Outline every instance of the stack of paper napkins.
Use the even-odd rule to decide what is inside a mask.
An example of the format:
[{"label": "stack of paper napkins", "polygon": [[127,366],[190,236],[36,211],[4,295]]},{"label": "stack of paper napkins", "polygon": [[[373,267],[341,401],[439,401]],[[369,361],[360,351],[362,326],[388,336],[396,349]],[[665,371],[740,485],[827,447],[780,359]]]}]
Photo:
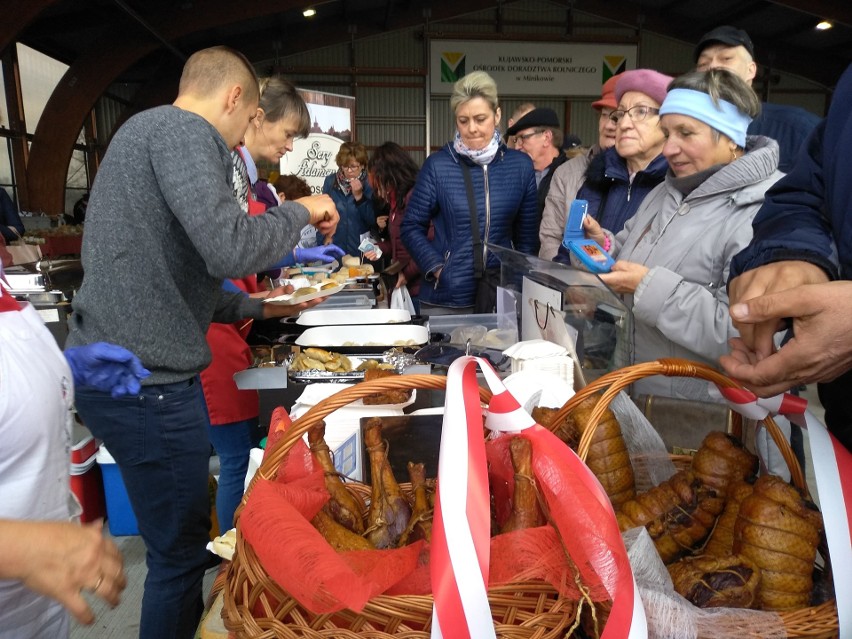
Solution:
[{"label": "stack of paper napkins", "polygon": [[502,353],[511,359],[511,369],[513,373],[524,370],[529,370],[548,372],[561,378],[573,387],[574,379],[574,363],[566,348],[555,343],[540,339],[535,339],[518,342],[505,350]]}]

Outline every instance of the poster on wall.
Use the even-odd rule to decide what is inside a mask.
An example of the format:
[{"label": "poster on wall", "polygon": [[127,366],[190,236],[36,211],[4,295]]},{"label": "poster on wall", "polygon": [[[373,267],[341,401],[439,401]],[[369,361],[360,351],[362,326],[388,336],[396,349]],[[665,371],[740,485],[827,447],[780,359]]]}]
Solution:
[{"label": "poster on wall", "polygon": [[[310,134],[305,138],[295,140],[292,151],[284,155],[280,161],[280,174],[285,175],[295,175],[305,180],[314,194],[322,193],[323,184],[327,176],[336,173],[338,168],[335,159],[342,143],[351,141],[354,123],[355,97],[298,89],[308,108],[311,120]],[[315,246],[317,241],[317,233],[313,226],[307,225],[302,230],[298,246],[304,248]]]},{"label": "poster on wall", "polygon": [[280,173],[296,175],[306,181],[315,195],[321,193],[324,179],[338,170],[335,160],[341,143],[351,141],[354,122],[355,99],[353,97],[298,89],[306,103],[311,117],[311,129],[307,138],[295,140],[292,151],[283,156],[280,162]]},{"label": "poster on wall", "polygon": [[632,44],[595,44],[528,42],[504,42],[431,39],[430,44],[430,86],[433,94],[449,94],[456,80],[475,70],[485,71],[495,79],[501,96],[528,96],[599,97],[602,84],[613,75],[636,67],[637,46]]}]

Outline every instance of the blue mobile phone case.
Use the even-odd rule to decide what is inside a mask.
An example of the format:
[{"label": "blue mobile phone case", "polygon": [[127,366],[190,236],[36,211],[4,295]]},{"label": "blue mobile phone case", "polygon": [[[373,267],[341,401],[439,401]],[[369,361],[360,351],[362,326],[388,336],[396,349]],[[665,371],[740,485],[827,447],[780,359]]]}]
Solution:
[{"label": "blue mobile phone case", "polygon": [[576,199],[571,203],[568,213],[568,217],[563,236],[562,245],[580,260],[584,266],[594,273],[605,273],[610,271],[615,260],[594,240],[586,239],[583,229],[583,223],[588,207],[588,201]]}]

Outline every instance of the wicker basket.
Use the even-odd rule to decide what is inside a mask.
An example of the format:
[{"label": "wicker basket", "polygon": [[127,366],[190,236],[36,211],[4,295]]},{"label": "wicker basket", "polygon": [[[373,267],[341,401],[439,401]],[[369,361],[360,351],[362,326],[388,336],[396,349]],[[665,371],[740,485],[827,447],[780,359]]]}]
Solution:
[{"label": "wicker basket", "polygon": [[[238,509],[236,552],[229,568],[224,596],[223,621],[235,639],[320,639],[384,639],[388,638],[429,639],[433,601],[432,596],[376,596],[360,611],[346,610],[328,614],[316,614],[308,611],[270,579],[250,545],[246,543],[241,533]],[[576,618],[577,603],[560,596],[550,584],[542,582],[521,582],[490,588],[488,594],[497,636],[506,639],[554,639],[563,637]],[[257,480],[274,478],[288,451],[308,430],[334,411],[372,393],[401,389],[445,389],[447,378],[428,375],[405,375],[356,384],[318,403],[289,427],[274,448],[268,451],[242,502],[246,503]],[[354,484],[353,490],[369,496],[369,486]],[[481,401],[488,403],[491,392],[480,388]],[[259,608],[265,612],[262,618],[251,613]],[[403,493],[411,487],[402,485]]]},{"label": "wicker basket", "polygon": [[[579,404],[593,394],[602,392],[601,398],[589,416],[589,425],[584,432],[578,445],[578,454],[584,461],[588,453],[594,430],[613,398],[621,391],[637,380],[656,375],[699,378],[712,382],[722,388],[743,388],[739,384],[709,366],[681,359],[662,359],[657,361],[639,364],[616,370],[595,380],[572,397],[553,417],[552,424],[557,425]],[[791,612],[779,612],[789,638],[830,639],[838,636],[839,630],[836,602],[833,601]],[[787,440],[771,417],[762,420],[768,432],[778,447],[791,472],[791,482],[805,494],[809,495],[806,481],[800,465]],[[674,460],[679,468],[691,458],[679,456]]]}]

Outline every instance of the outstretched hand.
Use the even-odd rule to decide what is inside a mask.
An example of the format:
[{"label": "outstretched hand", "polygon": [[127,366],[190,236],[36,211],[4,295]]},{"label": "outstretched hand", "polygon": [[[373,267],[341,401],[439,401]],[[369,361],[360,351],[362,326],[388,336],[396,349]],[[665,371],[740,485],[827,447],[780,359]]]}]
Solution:
[{"label": "outstretched hand", "polygon": [[335,259],[343,257],[346,254],[344,250],[333,244],[324,244],[326,245],[306,248],[298,248],[294,249],[294,254],[296,262],[300,264],[305,264],[319,261],[325,264],[332,263]]},{"label": "outstretched hand", "polygon": [[130,351],[120,346],[104,342],[97,342],[87,345],[67,348],[64,353],[72,372],[76,386],[93,388],[102,392],[109,392],[114,397],[137,394],[141,388],[141,380],[149,376],[150,372],[144,368],[139,359]]}]

